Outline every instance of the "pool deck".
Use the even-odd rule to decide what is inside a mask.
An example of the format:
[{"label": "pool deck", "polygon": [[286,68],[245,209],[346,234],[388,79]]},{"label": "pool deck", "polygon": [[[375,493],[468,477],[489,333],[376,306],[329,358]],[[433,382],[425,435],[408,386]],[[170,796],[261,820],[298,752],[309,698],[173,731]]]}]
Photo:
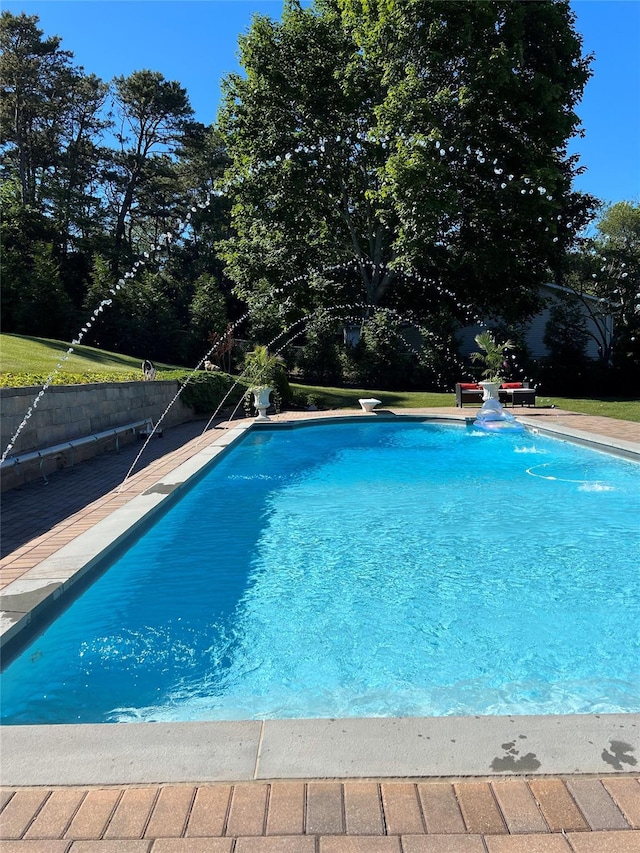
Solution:
[{"label": "pool deck", "polygon": [[[2,727],[1,751],[0,837],[2,853],[217,853],[557,853],[640,853],[640,714],[557,717],[505,717],[348,720],[277,720],[218,723]],[[43,581],[63,555],[82,551],[78,543],[118,533],[116,519],[136,505],[141,512],[181,482],[195,458],[215,451],[248,422],[234,422],[228,431],[222,423],[201,437],[202,423],[184,424],[151,441],[139,469],[119,488],[140,446],[132,445],[50,476],[48,486],[38,481],[3,495],[0,573],[5,626],[42,600]],[[526,425],[627,454],[640,454],[640,425],[551,409],[516,409],[515,413]],[[465,420],[475,409],[413,410],[412,414]],[[343,410],[337,412],[282,414],[273,420],[352,415],[377,417]]]}]

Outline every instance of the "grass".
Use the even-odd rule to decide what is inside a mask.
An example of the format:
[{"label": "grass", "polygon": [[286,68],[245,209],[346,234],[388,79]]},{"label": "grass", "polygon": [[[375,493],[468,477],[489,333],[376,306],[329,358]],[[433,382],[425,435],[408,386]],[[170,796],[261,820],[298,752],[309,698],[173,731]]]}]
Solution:
[{"label": "grass", "polygon": [[[65,354],[70,344],[55,340],[2,333],[0,337],[0,384],[6,387],[42,384]],[[358,398],[373,396],[381,401],[382,407],[399,408],[429,408],[455,406],[454,393],[383,391],[364,389],[320,387],[291,383],[298,400],[315,399],[319,407],[332,409],[359,408]],[[76,347],[54,381],[63,384],[102,381],[118,381],[137,380],[141,378],[141,359],[81,345]],[[640,399],[600,397],[594,398],[576,398],[545,397],[537,399],[538,406],[559,408],[585,414],[609,417],[640,423]],[[157,362],[158,378],[172,378],[177,370],[183,375],[188,368]]]},{"label": "grass", "polygon": [[324,408],[360,408],[359,398],[368,397],[374,397],[380,400],[383,408],[412,408],[447,407],[455,405],[455,397],[454,393],[438,392],[382,391],[362,389],[326,387],[318,387],[291,383],[292,388],[296,394],[313,398]]},{"label": "grass", "polygon": [[640,423],[640,399],[604,397],[590,398],[555,398],[542,398],[538,401],[540,405],[553,405],[559,408],[583,414],[608,417]]},{"label": "grass", "polygon": [[[0,334],[0,373],[16,375],[23,374],[42,374],[49,375],[64,356],[70,344],[56,340],[8,334]],[[74,346],[74,351],[65,361],[62,369],[65,373],[82,374],[90,374],[95,373],[116,375],[135,372],[135,379],[141,378],[141,359],[82,345]],[[157,369],[164,370],[180,369],[174,365],[156,364]]]}]

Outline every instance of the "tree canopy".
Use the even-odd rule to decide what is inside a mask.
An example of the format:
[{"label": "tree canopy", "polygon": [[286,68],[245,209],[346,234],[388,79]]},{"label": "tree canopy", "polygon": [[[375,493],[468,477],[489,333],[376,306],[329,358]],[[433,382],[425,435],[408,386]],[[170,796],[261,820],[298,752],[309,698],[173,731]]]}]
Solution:
[{"label": "tree canopy", "polygon": [[514,317],[525,313],[535,305],[538,285],[555,267],[589,216],[595,200],[572,193],[571,182],[578,166],[565,147],[580,125],[574,110],[589,75],[589,58],[584,57],[568,3],[461,0],[453,4],[424,0],[320,0],[310,8],[289,2],[279,23],[259,15],[239,44],[243,74],[228,75],[220,124],[231,162],[226,174],[226,191],[231,195],[233,235],[221,247],[238,292],[253,305],[264,304],[266,294],[294,279],[274,301],[286,317],[290,307],[307,311],[326,299],[425,312],[435,291],[454,294],[456,302]]},{"label": "tree canopy", "polygon": [[[127,293],[121,293],[88,341],[161,360],[188,360],[207,346],[201,323],[191,326],[191,317],[220,317],[222,293],[216,294],[217,310],[203,315],[201,275],[214,276],[219,288],[230,290],[213,250],[214,240],[225,233],[225,203],[218,200],[207,210],[190,211],[210,191],[225,159],[216,130],[193,122],[188,95],[179,82],[166,80],[159,72],[142,69],[105,83],[74,63],[73,53],[62,49],[60,36],[45,37],[36,17],[4,11],[0,17],[0,88],[0,166],[2,177],[3,223],[2,329],[61,338],[73,336],[98,304],[111,294],[122,274],[127,277]],[[169,247],[167,234],[177,237]],[[214,284],[209,280],[208,293],[214,293]]]},{"label": "tree canopy", "polygon": [[594,236],[582,239],[575,250],[568,253],[562,283],[571,288],[593,320],[593,336],[597,339],[602,365],[640,369],[640,204],[624,201],[606,207],[598,219]]},{"label": "tree canopy", "polygon": [[[195,122],[186,89],[154,70],[142,69],[105,83],[76,64],[58,36],[45,36],[35,15],[0,15],[0,172],[2,179],[2,321],[4,330],[69,338],[106,299],[112,303],[87,341],[161,360],[195,362],[230,320],[249,314],[261,343],[292,325],[307,329],[305,357],[310,375],[392,383],[409,372],[406,320],[419,327],[412,340],[422,349],[419,382],[428,374],[443,383],[460,324],[470,317],[502,317],[507,335],[537,307],[540,282],[552,280],[570,287],[599,321],[608,312],[615,316],[614,331],[602,324],[602,364],[624,358],[640,365],[638,205],[626,201],[605,210],[591,239],[579,236],[594,214],[597,200],[574,191],[571,184],[581,168],[566,146],[582,130],[575,110],[591,72],[568,0],[316,0],[311,6],[287,0],[280,21],[259,14],[239,41],[241,72],[226,75],[219,121],[209,128]],[[340,323],[361,325],[362,348],[335,345]],[[556,318],[557,328],[568,328],[565,316]],[[357,339],[347,327],[344,342]]]}]

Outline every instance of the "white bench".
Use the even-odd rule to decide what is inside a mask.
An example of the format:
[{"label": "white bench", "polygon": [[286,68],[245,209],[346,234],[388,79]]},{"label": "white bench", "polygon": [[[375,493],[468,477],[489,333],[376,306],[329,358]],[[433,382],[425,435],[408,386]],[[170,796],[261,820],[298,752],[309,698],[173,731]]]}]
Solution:
[{"label": "white bench", "polygon": [[71,467],[73,467],[75,459],[75,451],[80,448],[110,439],[115,438],[115,449],[118,453],[120,448],[119,441],[120,437],[130,433],[134,434],[144,428],[144,434],[149,435],[153,427],[151,420],[145,419],[102,431],[97,433],[62,442],[58,444],[13,456],[8,456],[1,464],[0,469],[5,470],[38,461],[40,473],[45,483],[49,483],[44,470],[44,464],[49,459],[59,457],[66,453],[71,453]]}]

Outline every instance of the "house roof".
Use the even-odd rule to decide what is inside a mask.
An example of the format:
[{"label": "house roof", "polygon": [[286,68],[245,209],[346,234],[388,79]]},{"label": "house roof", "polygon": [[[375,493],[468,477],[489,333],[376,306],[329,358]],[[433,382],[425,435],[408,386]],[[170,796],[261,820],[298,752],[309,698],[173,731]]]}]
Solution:
[{"label": "house roof", "polygon": [[583,292],[578,294],[572,288],[568,288],[551,282],[548,282],[541,285],[543,287],[554,291],[558,291],[570,295],[577,295],[582,299],[597,303],[607,302],[607,300],[597,297],[591,295]]}]

